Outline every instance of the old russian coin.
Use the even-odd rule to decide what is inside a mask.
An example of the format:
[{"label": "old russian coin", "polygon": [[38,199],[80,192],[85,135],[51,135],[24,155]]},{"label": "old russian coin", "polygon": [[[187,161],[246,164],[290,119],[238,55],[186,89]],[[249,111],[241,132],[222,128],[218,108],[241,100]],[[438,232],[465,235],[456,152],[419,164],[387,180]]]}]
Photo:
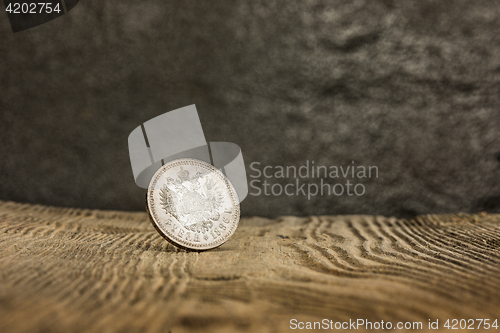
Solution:
[{"label": "old russian coin", "polygon": [[195,250],[205,250],[214,248],[221,245],[229,239],[237,228],[240,216],[239,201],[235,190],[230,182],[222,172],[211,165],[199,160],[186,158],[172,161],[164,165],[155,173],[149,185],[147,197],[147,206],[151,221],[156,229],[164,238],[178,247]]}]

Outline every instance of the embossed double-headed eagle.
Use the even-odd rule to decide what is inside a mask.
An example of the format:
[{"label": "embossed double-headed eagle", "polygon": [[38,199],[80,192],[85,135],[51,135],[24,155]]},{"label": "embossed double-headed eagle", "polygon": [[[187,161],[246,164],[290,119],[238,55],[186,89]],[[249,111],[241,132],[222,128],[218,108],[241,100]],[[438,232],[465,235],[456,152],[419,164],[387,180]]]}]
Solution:
[{"label": "embossed double-headed eagle", "polygon": [[[212,179],[202,179],[209,172],[197,172],[191,179],[188,171],[181,168],[177,175],[178,179],[167,178],[167,183],[160,191],[160,200],[162,208],[180,222],[186,229],[203,233],[212,227],[212,221],[217,221],[220,217],[219,211],[222,207],[223,203],[223,194],[218,184]],[[202,185],[200,180],[204,180]]]}]

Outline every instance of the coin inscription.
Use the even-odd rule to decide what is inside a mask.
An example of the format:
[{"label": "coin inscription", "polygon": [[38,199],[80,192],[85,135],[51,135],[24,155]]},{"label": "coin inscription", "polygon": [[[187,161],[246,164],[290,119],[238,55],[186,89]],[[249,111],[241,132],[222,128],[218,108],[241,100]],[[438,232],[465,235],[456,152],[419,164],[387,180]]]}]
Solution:
[{"label": "coin inscription", "polygon": [[239,221],[240,215],[239,201],[235,190],[230,182],[222,172],[206,162],[187,158],[172,161],[164,165],[155,173],[149,185],[147,199],[147,204],[151,220],[157,231],[166,239],[177,246],[195,250],[206,250],[219,246],[229,239],[236,229]]}]

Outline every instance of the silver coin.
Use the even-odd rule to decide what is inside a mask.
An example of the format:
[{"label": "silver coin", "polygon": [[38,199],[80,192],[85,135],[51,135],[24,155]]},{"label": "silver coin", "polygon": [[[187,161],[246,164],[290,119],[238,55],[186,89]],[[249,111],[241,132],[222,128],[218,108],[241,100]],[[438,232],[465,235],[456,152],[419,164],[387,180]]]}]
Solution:
[{"label": "silver coin", "polygon": [[239,201],[235,190],[230,182],[222,172],[211,165],[199,160],[186,158],[172,161],[164,165],[155,173],[149,185],[147,197],[147,206],[151,220],[155,228],[164,238],[178,247],[195,250],[206,250],[220,246],[232,236],[238,225],[240,217],[240,210]]}]

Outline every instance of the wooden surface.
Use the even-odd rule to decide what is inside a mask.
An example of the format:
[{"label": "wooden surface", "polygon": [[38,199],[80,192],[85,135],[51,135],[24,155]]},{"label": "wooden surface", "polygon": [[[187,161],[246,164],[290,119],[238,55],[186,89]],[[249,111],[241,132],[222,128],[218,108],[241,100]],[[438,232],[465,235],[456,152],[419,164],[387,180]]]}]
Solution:
[{"label": "wooden surface", "polygon": [[412,220],[367,216],[284,217],[274,220],[259,218],[243,218],[234,236],[219,249],[200,253],[178,250],[160,237],[152,227],[145,213],[128,213],[65,209],[0,202],[0,332],[116,332],[289,332],[291,319],[313,321],[327,318],[335,322],[361,318],[376,321],[422,321],[425,329],[429,319],[468,318],[500,318],[500,216],[487,214],[425,216]]}]

